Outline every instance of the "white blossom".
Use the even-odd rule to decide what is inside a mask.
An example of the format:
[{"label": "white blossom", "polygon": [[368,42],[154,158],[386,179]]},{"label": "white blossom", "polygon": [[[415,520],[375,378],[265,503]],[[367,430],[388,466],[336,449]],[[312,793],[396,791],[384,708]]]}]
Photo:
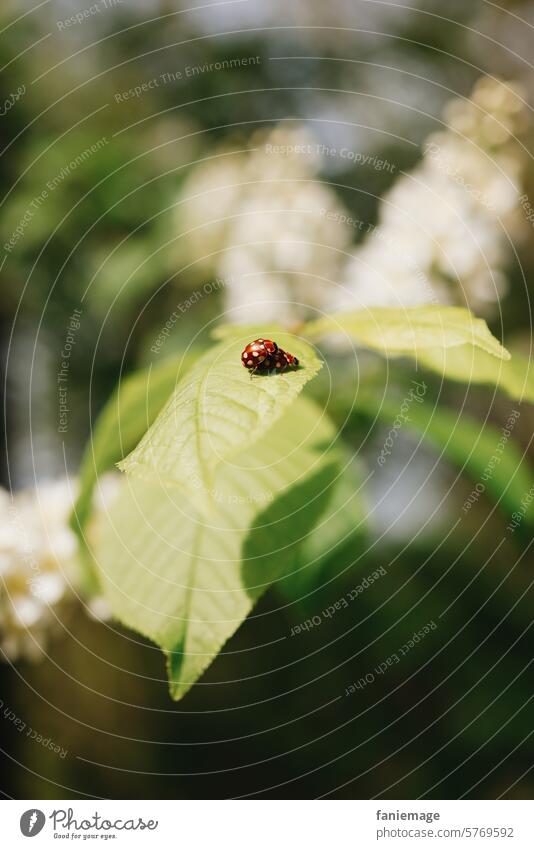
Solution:
[{"label": "white blossom", "polygon": [[[269,133],[258,133],[251,138],[250,151],[223,150],[197,167],[185,185],[179,209],[180,227],[194,268],[201,273],[225,277],[226,320],[249,322],[277,320],[291,325],[316,313],[375,305],[409,306],[433,302],[465,304],[475,311],[489,313],[507,291],[506,271],[512,243],[526,232],[519,202],[525,158],[518,138],[526,126],[526,108],[520,86],[484,77],[478,81],[469,99],[454,98],[445,109],[445,128],[426,139],[422,161],[410,173],[401,175],[381,200],[377,226],[356,226],[330,186],[318,178],[321,167],[320,147],[306,129],[281,125]],[[363,230],[365,236],[357,246],[355,236]]]},{"label": "white blossom", "polygon": [[355,252],[347,266],[344,280],[347,291],[346,306],[384,305],[407,306],[435,301],[466,304],[475,311],[487,312],[506,292],[506,271],[511,241],[521,237],[524,226],[519,210],[520,185],[525,159],[517,136],[525,129],[526,111],[521,89],[517,86],[483,77],[477,84],[469,100],[453,99],[445,110],[447,128],[427,138],[422,162],[409,174],[402,175],[382,198],[377,227]]},{"label": "white blossom", "polygon": [[[61,625],[75,609],[83,609],[90,617],[106,621],[111,615],[107,602],[98,592],[88,593],[79,556],[78,540],[68,524],[77,490],[77,482],[61,479],[12,495],[0,488],[0,646],[4,654],[4,660],[15,661],[21,659],[38,660],[45,654],[52,638],[63,630]],[[107,474],[100,477],[96,485],[92,517],[85,531],[89,544],[93,544],[100,517],[108,510],[118,492],[119,474]]]},{"label": "white blossom", "polygon": [[75,535],[68,526],[68,519],[72,505],[72,495],[67,480],[42,485],[36,490],[27,490],[13,496],[0,489],[0,646],[9,660],[36,659],[45,651],[50,634],[58,628],[65,606],[72,602],[74,588],[78,582],[77,547]]},{"label": "white blossom", "polygon": [[225,305],[230,321],[276,320],[291,324],[328,307],[328,292],[336,288],[353,236],[349,228],[339,226],[336,218],[347,213],[334,191],[317,176],[321,165],[320,144],[301,127],[278,126],[269,133],[261,132],[253,136],[248,150],[240,152],[221,151],[207,162],[198,166],[183,188],[182,202],[178,205],[179,225],[192,260],[199,272],[225,277]]}]

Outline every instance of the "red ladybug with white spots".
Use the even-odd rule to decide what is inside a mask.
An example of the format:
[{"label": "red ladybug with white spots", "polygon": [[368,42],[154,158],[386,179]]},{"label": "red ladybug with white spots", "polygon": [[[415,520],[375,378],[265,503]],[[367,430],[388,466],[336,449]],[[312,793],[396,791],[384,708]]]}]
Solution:
[{"label": "red ladybug with white spots", "polygon": [[286,361],[286,368],[298,368],[300,363],[298,358],[286,351],[282,351],[284,357]]},{"label": "red ladybug with white spots", "polygon": [[299,366],[299,362],[298,358],[280,348],[272,357],[272,369],[275,371],[283,372],[290,368],[296,368]]},{"label": "red ladybug with white spots", "polygon": [[[245,350],[242,355],[242,361],[246,368],[248,368],[252,376],[255,374],[282,373],[289,369],[295,369],[299,367],[299,362],[298,358],[287,352],[277,346],[275,351],[264,356],[264,352],[256,349],[258,356],[254,356],[254,350],[248,350],[256,343],[252,343]],[[276,345],[268,339],[269,345]],[[258,343],[263,343],[263,340],[257,340]]]},{"label": "red ladybug with white spots", "polygon": [[247,369],[256,370],[264,363],[267,358],[278,352],[278,347],[275,342],[267,339],[260,338],[247,345],[242,353],[241,358],[243,364]]}]

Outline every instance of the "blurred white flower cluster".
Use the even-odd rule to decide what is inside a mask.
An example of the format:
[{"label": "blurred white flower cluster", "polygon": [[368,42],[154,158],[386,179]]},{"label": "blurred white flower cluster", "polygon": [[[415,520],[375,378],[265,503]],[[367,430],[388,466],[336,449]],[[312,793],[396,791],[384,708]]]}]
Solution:
[{"label": "blurred white flower cluster", "polygon": [[72,504],[72,495],[66,480],[43,485],[37,490],[24,491],[11,497],[5,490],[0,490],[0,570],[2,581],[0,585],[0,646],[8,660],[37,659],[44,653],[51,632],[58,628],[66,606],[73,601],[79,574],[76,561],[77,546],[75,536],[68,526],[68,519]]},{"label": "blurred white flower cluster", "polygon": [[510,255],[510,243],[521,237],[524,224],[519,208],[520,186],[525,157],[519,139],[526,126],[526,105],[522,89],[517,85],[484,77],[477,82],[470,99],[453,99],[445,109],[446,128],[427,138],[422,162],[411,173],[401,176],[381,200],[378,223],[348,264],[344,281],[353,296],[353,305],[378,305],[407,306],[432,302],[466,304],[476,312],[489,312],[506,291],[505,269]]},{"label": "blurred white flower cluster", "polygon": [[[61,632],[61,624],[77,606],[94,619],[104,622],[112,617],[106,598],[97,593],[87,596],[89,586],[82,586],[82,567],[79,560],[77,539],[68,524],[78,483],[62,479],[40,485],[37,489],[28,489],[12,496],[0,488],[0,646],[6,659],[12,661],[20,659],[38,660],[45,654],[51,638]],[[100,530],[100,520],[112,504],[119,490],[120,474],[108,473],[99,478],[95,491],[92,517],[85,531],[88,543],[92,547]]]},{"label": "blurred white flower cluster", "polygon": [[[421,163],[410,173],[401,175],[381,200],[377,226],[350,218],[333,189],[317,177],[322,164],[321,147],[305,128],[280,125],[268,134],[262,131],[252,137],[250,150],[219,152],[194,170],[184,187],[179,209],[179,224],[193,265],[199,272],[224,278],[226,320],[255,322],[274,319],[290,324],[306,318],[316,310],[328,312],[371,305],[409,306],[427,303],[459,303],[479,312],[490,313],[506,290],[505,272],[512,245],[526,230],[520,207],[522,173],[526,159],[519,139],[527,125],[527,109],[521,87],[483,76],[468,99],[454,98],[445,109],[444,129],[427,138]],[[363,242],[355,246],[355,234],[364,232]]]},{"label": "blurred white flower cluster", "polygon": [[269,133],[259,132],[252,137],[249,150],[235,152],[223,151],[197,167],[183,188],[182,201],[178,207],[179,223],[192,260],[198,272],[216,275],[225,279],[225,306],[229,313],[225,320],[240,321],[278,320],[290,325],[327,306],[327,293],[337,286],[353,237],[350,228],[339,226],[339,219],[347,214],[333,190],[317,176],[321,163],[320,144],[302,127],[291,128],[281,125]]}]

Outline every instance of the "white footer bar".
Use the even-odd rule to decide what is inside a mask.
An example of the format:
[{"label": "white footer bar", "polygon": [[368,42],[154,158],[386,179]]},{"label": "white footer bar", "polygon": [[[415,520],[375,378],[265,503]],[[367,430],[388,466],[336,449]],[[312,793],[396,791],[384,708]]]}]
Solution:
[{"label": "white footer bar", "polygon": [[2,844],[7,847],[24,846],[42,847],[63,845],[68,842],[86,845],[137,846],[216,847],[220,849],[296,849],[326,849],[331,846],[348,847],[435,847],[508,847],[512,849],[534,846],[534,804],[529,801],[366,801],[354,800],[326,801],[257,800],[243,801],[89,801],[26,801],[3,801],[0,809]]}]

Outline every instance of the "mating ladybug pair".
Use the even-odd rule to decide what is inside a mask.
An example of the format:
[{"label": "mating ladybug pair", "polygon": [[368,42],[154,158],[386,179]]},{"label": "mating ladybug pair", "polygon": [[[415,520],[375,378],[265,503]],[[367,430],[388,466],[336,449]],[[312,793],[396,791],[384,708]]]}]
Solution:
[{"label": "mating ladybug pair", "polygon": [[295,368],[299,366],[299,362],[298,358],[283,350],[274,342],[270,340],[260,338],[247,345],[242,353],[241,357],[243,365],[253,373],[259,372],[264,373],[272,371],[277,371],[282,372],[289,368]]}]

